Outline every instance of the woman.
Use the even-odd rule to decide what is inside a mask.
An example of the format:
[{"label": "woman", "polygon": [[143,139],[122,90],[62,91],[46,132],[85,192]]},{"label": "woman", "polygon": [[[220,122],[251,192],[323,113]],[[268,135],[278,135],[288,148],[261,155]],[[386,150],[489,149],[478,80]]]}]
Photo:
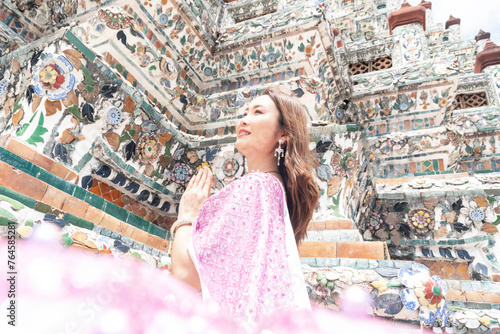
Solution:
[{"label": "woman", "polygon": [[246,321],[250,325],[262,317],[279,310],[310,308],[301,268],[296,244],[305,237],[307,227],[319,197],[319,192],[312,175],[312,163],[305,110],[290,92],[278,87],[271,87],[251,102],[237,126],[236,148],[246,157],[248,170],[252,172],[233,182],[208,199],[212,182],[212,174],[209,168],[204,168],[190,181],[180,202],[179,217],[171,229],[174,240],[172,248],[172,274],[201,292],[204,299],[215,301],[227,315]]}]

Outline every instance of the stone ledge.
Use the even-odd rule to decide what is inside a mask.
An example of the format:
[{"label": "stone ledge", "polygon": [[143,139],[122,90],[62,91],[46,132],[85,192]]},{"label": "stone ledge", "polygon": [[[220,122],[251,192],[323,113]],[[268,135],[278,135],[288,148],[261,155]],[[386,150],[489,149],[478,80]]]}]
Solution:
[{"label": "stone ledge", "polygon": [[336,220],[314,221],[309,222],[307,229],[309,231],[336,230],[357,229],[357,228],[354,222],[350,219],[334,219]]},{"label": "stone ledge", "polygon": [[[169,241],[162,237],[147,232],[158,232],[157,228],[153,231],[149,225],[146,231],[143,226],[137,227],[133,226],[78,199],[32,176],[26,174],[5,163],[0,161],[0,194],[3,194],[22,203],[31,208],[44,213],[55,211],[64,217],[65,220],[77,226],[92,230],[96,224],[112,231],[133,238],[136,236],[137,240],[162,251],[166,251],[169,245]],[[165,231],[165,237],[167,237],[167,231]]]},{"label": "stone ledge", "polygon": [[28,146],[13,138],[9,135],[3,137],[0,145],[9,151],[43,169],[63,179],[72,183],[77,183],[78,179],[78,175],[74,172],[69,169],[56,161],[52,160],[37,152]]},{"label": "stone ledge", "polygon": [[305,258],[314,258],[318,257],[335,258],[335,257],[342,258],[350,258],[367,259],[382,260],[389,259],[389,254],[387,249],[387,245],[383,242],[369,242],[361,241],[339,242],[331,242],[312,241],[308,242],[303,242],[299,244],[299,256]]}]

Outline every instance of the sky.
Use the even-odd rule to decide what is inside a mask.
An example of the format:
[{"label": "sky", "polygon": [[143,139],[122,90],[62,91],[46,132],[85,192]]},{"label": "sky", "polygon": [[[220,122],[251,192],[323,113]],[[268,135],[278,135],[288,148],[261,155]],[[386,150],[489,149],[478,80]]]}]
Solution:
[{"label": "sky", "polygon": [[[435,23],[445,23],[448,19],[450,14],[461,19],[461,35],[464,40],[473,39],[480,29],[491,34],[490,38],[495,44],[500,45],[500,0],[430,0],[432,3],[432,15]],[[415,5],[421,2],[421,0],[408,0],[410,4]]]}]

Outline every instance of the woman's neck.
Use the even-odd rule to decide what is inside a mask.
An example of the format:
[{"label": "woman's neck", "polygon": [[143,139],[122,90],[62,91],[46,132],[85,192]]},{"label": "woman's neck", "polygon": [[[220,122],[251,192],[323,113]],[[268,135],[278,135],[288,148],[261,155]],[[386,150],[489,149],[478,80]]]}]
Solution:
[{"label": "woman's neck", "polygon": [[261,157],[260,159],[255,157],[247,157],[247,162],[248,172],[257,171],[265,172],[274,171],[278,171],[277,160],[277,158],[271,155],[272,156]]}]

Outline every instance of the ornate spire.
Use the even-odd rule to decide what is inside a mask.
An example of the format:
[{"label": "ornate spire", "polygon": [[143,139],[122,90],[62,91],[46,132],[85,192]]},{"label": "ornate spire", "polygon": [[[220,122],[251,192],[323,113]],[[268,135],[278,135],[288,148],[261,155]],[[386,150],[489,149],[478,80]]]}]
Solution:
[{"label": "ornate spire", "polygon": [[429,1],[422,0],[420,4],[418,5],[422,6],[427,9],[431,9],[432,7],[432,3]]},{"label": "ornate spire", "polygon": [[490,33],[488,32],[484,32],[481,28],[478,33],[478,34],[475,35],[475,38],[476,42],[480,40],[487,39],[491,38],[490,37]]},{"label": "ornate spire", "polygon": [[422,26],[425,31],[425,21],[426,7],[420,4],[415,6],[411,6],[407,1],[404,1],[400,9],[393,12],[388,16],[389,28],[391,35],[393,30],[393,29],[397,27],[414,23],[418,23],[422,25]]},{"label": "ornate spire", "polygon": [[449,19],[446,21],[445,25],[445,29],[448,29],[448,27],[456,24],[460,24],[461,20],[460,18],[456,18],[451,15],[450,15]]},{"label": "ornate spire", "polygon": [[483,50],[477,54],[474,69],[474,73],[481,73],[483,69],[489,66],[496,65],[500,64],[500,47],[495,44],[495,43],[488,39],[488,41],[486,42]]}]

